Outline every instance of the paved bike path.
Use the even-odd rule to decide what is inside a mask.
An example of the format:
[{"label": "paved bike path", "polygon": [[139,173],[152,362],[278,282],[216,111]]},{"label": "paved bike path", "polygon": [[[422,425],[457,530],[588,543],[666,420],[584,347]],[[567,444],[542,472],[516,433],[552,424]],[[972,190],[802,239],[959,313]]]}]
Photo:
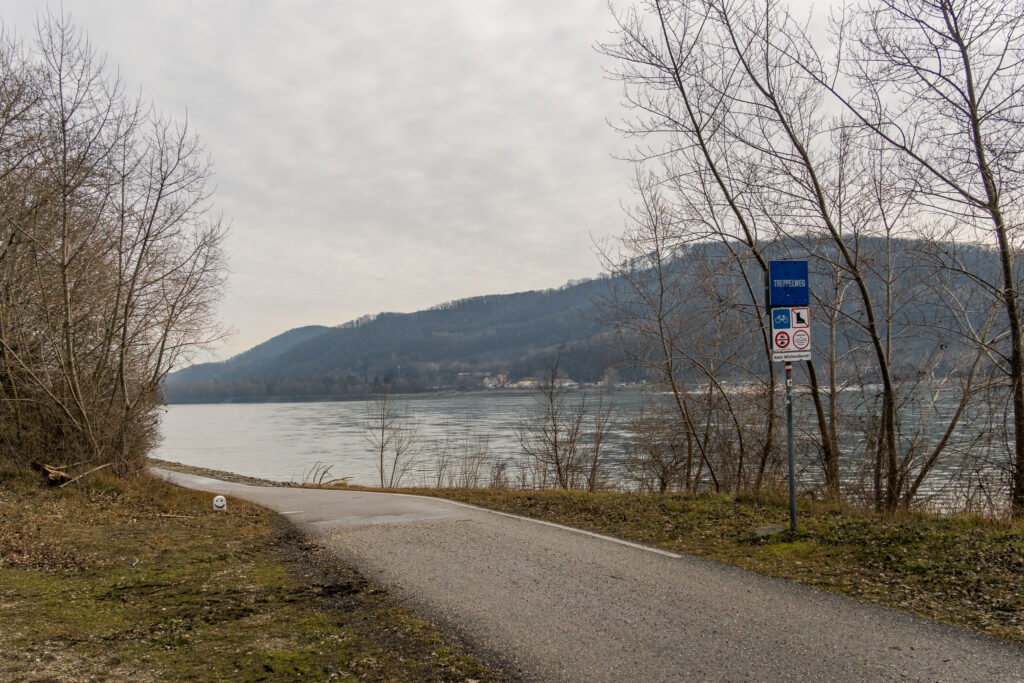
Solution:
[{"label": "paved bike path", "polygon": [[440,499],[368,492],[249,486],[153,468],[156,473],[178,485],[228,496],[246,499],[279,512],[370,578],[411,602],[422,613],[458,633],[526,679],[580,681],[777,680],[945,680],[1018,681],[1024,679],[1024,649],[979,634],[702,559]]}]

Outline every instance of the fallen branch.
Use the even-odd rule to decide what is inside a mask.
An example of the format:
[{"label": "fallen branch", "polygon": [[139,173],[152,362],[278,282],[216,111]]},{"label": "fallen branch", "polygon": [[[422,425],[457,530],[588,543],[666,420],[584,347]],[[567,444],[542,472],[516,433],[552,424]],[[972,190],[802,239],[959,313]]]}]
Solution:
[{"label": "fallen branch", "polygon": [[77,481],[82,478],[96,471],[112,465],[114,463],[107,463],[88,470],[88,471],[69,480],[59,486],[59,488],[62,488]]}]

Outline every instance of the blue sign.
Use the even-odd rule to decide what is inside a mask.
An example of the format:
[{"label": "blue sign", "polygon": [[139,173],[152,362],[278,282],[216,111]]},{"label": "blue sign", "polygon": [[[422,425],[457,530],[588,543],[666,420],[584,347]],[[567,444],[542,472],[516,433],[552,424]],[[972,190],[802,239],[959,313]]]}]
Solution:
[{"label": "blue sign", "polygon": [[783,309],[777,309],[772,311],[772,329],[788,329],[791,327],[790,316],[790,309],[785,308]]},{"label": "blue sign", "polygon": [[769,307],[809,306],[809,294],[808,261],[769,261]]}]

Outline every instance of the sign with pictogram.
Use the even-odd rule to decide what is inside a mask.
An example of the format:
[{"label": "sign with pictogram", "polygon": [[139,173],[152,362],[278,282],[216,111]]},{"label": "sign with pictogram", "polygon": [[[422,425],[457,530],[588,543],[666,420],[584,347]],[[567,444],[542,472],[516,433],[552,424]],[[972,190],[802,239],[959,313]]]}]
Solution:
[{"label": "sign with pictogram", "polygon": [[809,349],[810,343],[810,334],[805,330],[796,330],[792,336],[792,346],[794,350],[801,351]]},{"label": "sign with pictogram", "polygon": [[793,434],[793,398],[792,361],[811,360],[809,270],[807,261],[770,261],[765,276],[765,303],[770,315],[770,324],[772,339],[772,362],[785,362],[788,478],[790,517],[790,533],[796,533],[796,493]]},{"label": "sign with pictogram", "polygon": [[810,320],[809,308],[805,306],[771,308],[771,320],[773,347],[772,360],[776,362],[787,362],[811,359]]}]

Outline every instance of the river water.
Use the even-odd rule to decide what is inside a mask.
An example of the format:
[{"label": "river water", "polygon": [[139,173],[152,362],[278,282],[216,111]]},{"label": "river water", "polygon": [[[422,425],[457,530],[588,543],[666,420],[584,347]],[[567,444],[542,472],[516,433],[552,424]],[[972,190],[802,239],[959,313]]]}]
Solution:
[{"label": "river water", "polygon": [[[378,465],[367,437],[367,401],[268,403],[172,405],[166,408],[162,422],[163,441],[155,455],[161,459],[279,481],[304,481],[318,465],[331,467],[331,478],[351,477],[351,484],[374,485],[379,483]],[[402,479],[403,486],[429,482],[436,476],[435,455],[447,439],[485,441],[487,463],[480,475],[485,477],[492,461],[520,461],[522,452],[516,433],[516,424],[537,407],[537,397],[530,393],[495,392],[441,396],[413,396],[403,400],[409,411],[409,422],[418,426],[420,447],[417,465]],[[639,407],[642,399],[639,393],[621,392],[614,398],[620,417]],[[621,443],[625,437],[622,418],[612,436],[612,443]]]},{"label": "river water", "polygon": [[[367,401],[174,405],[166,407],[162,422],[163,441],[155,456],[161,459],[279,481],[308,481],[328,468],[327,479],[348,477],[351,483],[372,486],[380,483],[378,464],[367,436]],[[400,481],[401,486],[461,483],[457,481],[438,482],[438,454],[447,442],[456,451],[480,455],[477,465],[452,462],[447,474],[471,472],[472,477],[460,485],[487,486],[494,463],[508,464],[507,483],[526,483],[525,458],[515,430],[518,423],[538,408],[537,394],[499,391],[441,396],[412,396],[401,400],[409,411],[408,422],[417,426],[419,449],[415,463]],[[622,462],[630,437],[625,428],[644,402],[642,391],[619,390],[611,394],[616,422],[603,447],[607,457],[605,474],[610,484],[625,484]],[[956,456],[964,444],[974,443],[978,436],[965,418],[951,443],[949,458],[937,465],[920,492],[938,497],[938,507],[951,510],[961,505],[956,487],[964,475]],[[794,402],[798,407],[798,464],[803,486],[813,486],[820,478],[820,468],[814,462],[816,436],[810,401],[800,395]],[[862,432],[851,430],[844,435],[843,480],[847,491],[863,490],[864,441]],[[987,490],[996,494],[1001,474],[990,466],[978,471],[991,481]],[[933,441],[941,435],[942,423],[939,419],[929,427]],[[571,405],[578,396],[566,396]],[[941,412],[952,411],[948,404]]]}]

